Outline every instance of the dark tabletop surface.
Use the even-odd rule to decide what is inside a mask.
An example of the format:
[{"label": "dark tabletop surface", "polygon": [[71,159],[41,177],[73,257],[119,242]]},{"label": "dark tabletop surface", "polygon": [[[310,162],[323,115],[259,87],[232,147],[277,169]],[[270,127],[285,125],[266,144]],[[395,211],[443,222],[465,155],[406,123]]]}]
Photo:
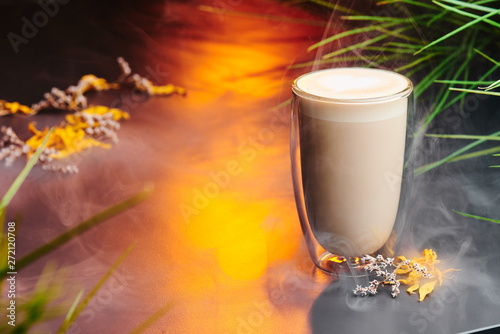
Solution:
[{"label": "dark tabletop surface", "polygon": [[[62,175],[34,168],[7,210],[8,221],[23,212],[17,241],[19,257],[93,214],[137,192],[152,181],[154,192],[147,201],[108,221],[19,272],[17,281],[20,298],[29,294],[46,264],[52,260],[61,268],[52,278],[65,276],[64,291],[72,301],[80,289],[89,291],[117,258],[135,240],[136,247],[83,312],[69,333],[128,333],[161,307],[172,305],[145,333],[460,333],[500,325],[500,225],[459,216],[453,210],[499,219],[498,171],[488,166],[498,164],[499,156],[449,163],[414,179],[398,251],[408,256],[418,255],[425,247],[436,250],[443,268],[459,269],[423,302],[403,291],[398,298],[392,298],[388,289],[373,297],[355,297],[351,290],[364,279],[329,276],[314,269],[303,243],[292,190],[289,156],[289,106],[273,108],[290,98],[290,81],[312,67],[292,70],[287,67],[296,62],[315,59],[305,49],[322,37],[326,27],[305,22],[316,19],[326,23],[330,14],[270,0],[236,1],[112,1],[106,2],[73,0],[59,3],[58,11],[25,42],[18,45],[17,53],[8,38],[2,37],[0,53],[0,99],[32,104],[53,86],[63,88],[75,83],[84,74],[91,73],[113,80],[120,74],[115,58],[123,55],[134,71],[147,76],[156,84],[174,83],[187,89],[187,96],[153,97],[136,96],[126,91],[89,94],[91,103],[118,106],[131,113],[131,119],[122,123],[118,142],[110,150],[95,148],[71,158],[81,171],[75,175]],[[482,101],[475,112],[454,122],[453,131],[484,135],[498,129],[497,103],[494,97]],[[42,7],[34,1],[0,1],[1,35],[22,34],[23,16],[31,20]],[[23,139],[28,137],[27,124],[35,120],[38,126],[59,124],[62,114],[52,110],[29,118],[1,117],[0,124],[11,126]],[[437,160],[464,143],[426,139],[419,148],[425,153],[423,163]],[[0,190],[3,194],[24,164],[21,158],[11,167],[0,166]],[[41,333],[54,332],[62,319],[55,319],[39,329]],[[449,122],[438,120],[432,131],[448,132]],[[329,32],[340,28],[340,23],[333,22]],[[294,19],[290,22],[276,19],[282,15]],[[230,176],[226,171],[236,164],[237,168]],[[188,206],[196,209],[188,214],[182,209]]]}]

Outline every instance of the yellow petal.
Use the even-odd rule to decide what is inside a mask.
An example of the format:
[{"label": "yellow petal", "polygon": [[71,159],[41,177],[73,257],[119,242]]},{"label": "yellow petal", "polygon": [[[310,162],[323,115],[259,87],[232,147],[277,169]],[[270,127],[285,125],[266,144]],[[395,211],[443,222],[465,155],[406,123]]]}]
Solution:
[{"label": "yellow petal", "polygon": [[434,280],[434,281],[427,283],[421,286],[419,290],[419,300],[417,301],[423,301],[426,296],[433,291],[437,280]]},{"label": "yellow petal", "polygon": [[403,262],[407,260],[405,256],[401,255],[402,256],[399,256],[395,259],[398,259],[402,261]]},{"label": "yellow petal", "polygon": [[409,273],[412,269],[407,266],[405,267],[407,268],[400,268],[396,270],[395,271],[396,274],[404,274]]},{"label": "yellow petal", "polygon": [[419,289],[419,284],[418,282],[408,288],[407,291],[410,295],[411,294],[418,289]]},{"label": "yellow petal", "polygon": [[436,252],[431,249],[424,249],[424,250],[422,254],[424,256],[425,260],[426,263],[430,263],[431,264],[437,262],[437,256]]}]

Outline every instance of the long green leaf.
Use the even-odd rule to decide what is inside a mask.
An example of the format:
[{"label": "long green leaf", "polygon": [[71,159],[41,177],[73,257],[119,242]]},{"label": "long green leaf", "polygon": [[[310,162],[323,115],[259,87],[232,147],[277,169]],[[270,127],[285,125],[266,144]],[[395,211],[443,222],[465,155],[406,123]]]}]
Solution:
[{"label": "long green leaf", "polygon": [[0,201],[0,212],[3,212],[14,196],[22,184],[33,167],[37,161],[45,146],[49,138],[53,131],[53,128],[51,128],[38,148],[35,153],[30,159],[26,165],[14,181]]},{"label": "long green leaf", "polygon": [[491,13],[496,11],[496,8],[493,8],[479,5],[476,3],[471,3],[463,1],[451,0],[439,0],[441,1],[459,6],[463,8],[468,8],[480,11]]},{"label": "long green leaf", "polygon": [[[70,308],[61,327],[61,328],[64,326],[64,333],[70,327],[72,322],[71,320],[74,314],[75,310],[78,305],[80,301],[82,296],[83,296],[84,290],[81,290],[78,294]],[[65,323],[69,324],[68,325],[64,325]],[[59,333],[61,330],[60,328]]]},{"label": "long green leaf", "polygon": [[[442,96],[438,100],[437,106],[436,106],[432,112],[426,119],[423,126],[422,127],[419,132],[426,129],[427,127],[436,116],[444,109],[443,107],[447,100],[450,93],[450,91],[449,90],[445,90]],[[452,77],[452,80],[456,80],[464,71],[467,67],[470,61],[470,54],[467,55],[469,55],[466,59],[454,73]],[[467,39],[464,40],[467,41]]]},{"label": "long green leaf", "polygon": [[410,63],[399,67],[396,69],[394,70],[397,72],[405,70],[413,67],[434,57],[438,55],[440,55],[440,53],[430,53],[423,57],[421,57]]},{"label": "long green leaf", "polygon": [[327,1],[319,0],[309,0],[309,1],[326,7],[329,8],[343,12],[347,14],[359,14],[359,12],[350,8],[338,5],[337,3],[332,3]]},{"label": "long green leaf", "polygon": [[[360,43],[349,46],[344,48],[322,56],[322,59],[327,59],[353,50],[362,48],[371,44],[372,44],[389,37],[389,35],[387,34],[383,34]],[[394,33],[398,33],[408,29],[409,28],[402,28],[395,30]]]},{"label": "long green leaf", "polygon": [[494,92],[482,90],[478,90],[464,89],[460,88],[450,87],[449,90],[452,91],[456,91],[468,93],[472,93],[479,94],[495,96],[500,96],[500,92]]},{"label": "long green leaf", "polygon": [[466,29],[488,18],[498,14],[500,13],[500,9],[499,9],[495,11],[487,14],[476,19],[468,23],[463,25],[449,33],[428,44],[415,53],[415,55],[423,51],[432,46],[441,42]]},{"label": "long green leaf", "polygon": [[[125,200],[106,209],[82,222],[73,228],[69,230],[31,252],[16,262],[16,269],[20,270],[66,243],[106,220],[121,213],[130,208],[142,202],[149,197],[152,190],[150,187],[137,194]],[[0,272],[0,278],[6,277],[7,268],[3,268]]]},{"label": "long green leaf", "polygon": [[492,81],[475,81],[457,80],[436,80],[433,82],[443,84],[452,84],[471,85],[489,85],[494,82]]},{"label": "long green leaf", "polygon": [[498,223],[500,224],[500,220],[488,218],[480,216],[469,214],[457,211],[458,210],[451,210],[454,212],[458,214],[463,216],[480,220],[487,221],[491,222]]},{"label": "long green leaf", "polygon": [[[327,44],[339,39],[356,34],[368,32],[376,30],[375,26],[371,25],[366,27],[356,29],[352,29],[341,33],[336,34],[321,41],[309,47],[307,50],[309,52],[319,47]],[[383,24],[379,25],[385,28],[396,25],[397,23],[390,22],[388,23]]]},{"label": "long green leaf", "polygon": [[[448,10],[456,13],[463,16],[467,17],[476,18],[476,19],[481,17],[480,16],[475,14],[464,11],[461,10],[454,7],[443,4],[437,1],[432,2]],[[483,21],[495,27],[500,28],[500,23],[498,23],[492,20],[486,19],[483,20]]]},{"label": "long green leaf", "polygon": [[473,50],[480,55],[494,64],[498,67],[499,65],[500,67],[500,62],[498,62],[493,59],[479,50],[475,48]]},{"label": "long green leaf", "polygon": [[356,16],[342,16],[341,19],[348,20],[356,20],[371,21],[386,22],[407,23],[411,23],[413,19],[409,18],[397,18],[393,17],[377,16],[368,16],[358,15]]},{"label": "long green leaf", "polygon": [[385,1],[381,1],[377,3],[379,5],[392,4],[400,2],[407,4],[413,5],[429,9],[433,10],[437,10],[436,9],[434,6],[430,5],[425,2],[421,1],[403,0],[387,0]]},{"label": "long green leaf", "polygon": [[427,90],[432,83],[448,69],[452,67],[457,56],[460,52],[457,50],[444,59],[441,63],[437,66],[419,83],[415,87],[414,92],[415,98],[418,98],[423,92]]},{"label": "long green leaf", "polygon": [[464,139],[468,140],[473,139],[484,139],[488,141],[500,141],[500,136],[493,136],[473,135],[465,135],[459,134],[455,135],[451,134],[426,134],[425,137],[441,138],[448,139]]},{"label": "long green leaf", "polygon": [[496,147],[481,150],[466,154],[463,154],[453,158],[448,161],[449,162],[455,162],[469,159],[476,158],[488,155],[491,155],[495,153],[500,152],[500,146],[496,146]]},{"label": "long green leaf", "polygon": [[[445,110],[450,107],[457,101],[461,99],[465,94],[469,93],[471,92],[461,92],[461,94],[460,94],[453,99],[444,106],[443,105],[443,110]],[[494,66],[482,76],[478,79],[481,80],[485,80],[491,73],[497,69],[499,65],[495,64],[497,65]],[[454,90],[457,90],[459,88],[454,88]],[[477,52],[479,51],[475,50],[473,50]],[[472,88],[473,86],[469,87]]]},{"label": "long green leaf", "polygon": [[65,319],[61,325],[57,333],[60,334],[65,333],[80,314],[106,281],[109,279],[116,269],[119,266],[132,250],[135,246],[135,243],[132,243],[121,255],[92,289],[89,293],[83,300],[75,309],[70,316]]},{"label": "long green leaf", "polygon": [[173,301],[170,301],[164,305],[161,309],[156,312],[142,323],[136,328],[132,331],[131,330],[130,334],[137,334],[141,333],[149,327],[155,322],[158,320],[171,309],[172,309],[175,304]]},{"label": "long green leaf", "polygon": [[[437,167],[440,166],[463,153],[483,143],[487,140],[485,139],[479,139],[457,150],[446,157],[440,160],[420,167],[415,170],[415,175],[420,175]],[[500,131],[497,131],[497,132],[490,134],[491,137],[498,136],[500,135]]]},{"label": "long green leaf", "polygon": [[483,89],[487,91],[490,90],[500,87],[500,80],[498,80],[494,82],[489,85],[490,86],[484,87],[480,87],[478,88]]}]

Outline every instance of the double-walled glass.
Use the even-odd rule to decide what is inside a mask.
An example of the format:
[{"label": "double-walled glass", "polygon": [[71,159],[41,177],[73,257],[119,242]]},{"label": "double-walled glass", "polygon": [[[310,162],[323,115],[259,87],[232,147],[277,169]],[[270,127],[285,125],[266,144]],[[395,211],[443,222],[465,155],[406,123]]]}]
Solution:
[{"label": "double-walled glass", "polygon": [[[356,68],[326,70],[308,73],[295,80],[292,87],[293,92],[290,152],[295,198],[303,234],[313,261],[318,268],[332,274],[348,274],[359,264],[359,258],[367,254],[391,255],[396,240],[404,221],[402,191],[406,195],[409,189],[412,172],[407,168],[411,145],[410,141],[413,130],[412,82],[400,74],[383,70]],[[333,93],[315,90],[316,78]],[[397,85],[391,86],[387,79],[394,79]],[[336,82],[328,83],[330,74]],[[377,82],[386,88],[378,90]]]}]

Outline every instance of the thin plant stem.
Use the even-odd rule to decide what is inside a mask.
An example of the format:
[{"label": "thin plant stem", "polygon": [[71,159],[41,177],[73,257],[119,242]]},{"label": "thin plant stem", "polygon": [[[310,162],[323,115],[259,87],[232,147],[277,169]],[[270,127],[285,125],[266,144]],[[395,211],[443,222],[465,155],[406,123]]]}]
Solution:
[{"label": "thin plant stem", "polygon": [[454,212],[458,214],[466,217],[473,218],[479,220],[487,221],[495,223],[499,223],[500,225],[500,220],[490,218],[474,215],[461,212],[456,210],[451,210]]},{"label": "thin plant stem", "polygon": [[[487,140],[485,139],[479,139],[465,146],[442,159],[433,163],[428,164],[415,169],[415,175],[420,175],[437,167],[440,166],[463,153],[483,143]],[[491,134],[488,136],[492,136],[492,137],[500,135],[500,131]]]},{"label": "thin plant stem", "polygon": [[57,334],[61,334],[66,332],[72,324],[78,317],[85,308],[90,301],[109,278],[128,255],[132,250],[135,246],[136,243],[132,243],[121,255],[92,289],[89,293],[83,300],[75,309],[70,316],[65,319],[58,331]]},{"label": "thin plant stem", "polygon": [[[16,269],[20,270],[30,264],[56,249],[71,240],[87,231],[97,225],[142,202],[149,197],[152,190],[151,187],[149,187],[137,194],[104,210],[82,222],[76,226],[36,249],[31,252],[16,262]],[[3,268],[0,272],[0,279],[5,277],[7,274],[7,268]]]},{"label": "thin plant stem", "polygon": [[466,29],[482,21],[500,13],[500,9],[499,9],[495,11],[487,14],[483,16],[479,17],[472,21],[468,23],[463,25],[449,33],[439,38],[428,44],[415,53],[415,55],[427,49],[432,46],[441,42]]}]

